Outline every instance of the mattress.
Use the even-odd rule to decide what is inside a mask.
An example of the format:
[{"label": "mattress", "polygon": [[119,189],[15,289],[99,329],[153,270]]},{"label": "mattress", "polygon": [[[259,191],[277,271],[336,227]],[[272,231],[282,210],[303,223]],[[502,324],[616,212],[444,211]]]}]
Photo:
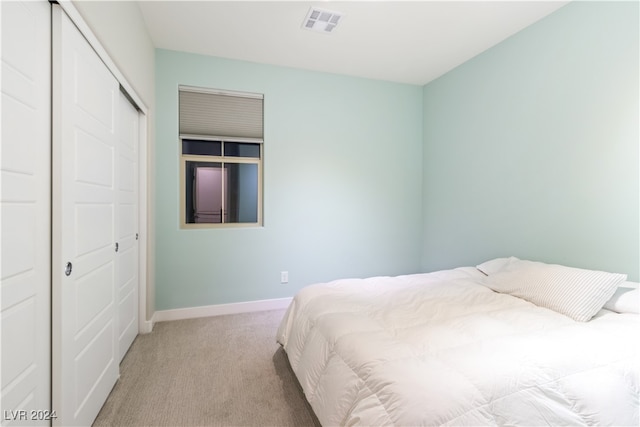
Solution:
[{"label": "mattress", "polygon": [[306,397],[322,425],[402,426],[425,425],[639,425],[639,340],[640,324],[638,314],[622,314],[602,309],[588,322],[578,322],[564,315],[514,296],[493,291],[483,284],[485,275],[472,266],[431,273],[361,279],[346,279],[305,287],[294,297],[277,332],[277,339],[284,349]]}]

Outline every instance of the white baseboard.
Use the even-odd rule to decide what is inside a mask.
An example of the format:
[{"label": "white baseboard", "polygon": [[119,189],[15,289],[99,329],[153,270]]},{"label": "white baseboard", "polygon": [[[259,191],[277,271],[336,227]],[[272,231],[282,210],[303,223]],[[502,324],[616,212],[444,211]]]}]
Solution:
[{"label": "white baseboard", "polygon": [[152,332],[153,328],[154,321],[153,320],[149,321],[145,320],[139,324],[139,333],[144,334]]},{"label": "white baseboard", "polygon": [[291,296],[286,298],[274,299],[235,303],[205,306],[187,308],[168,310],[156,311],[153,317],[152,323],[166,321],[179,320],[204,317],[244,313],[249,312],[283,309],[288,307],[292,300]]}]

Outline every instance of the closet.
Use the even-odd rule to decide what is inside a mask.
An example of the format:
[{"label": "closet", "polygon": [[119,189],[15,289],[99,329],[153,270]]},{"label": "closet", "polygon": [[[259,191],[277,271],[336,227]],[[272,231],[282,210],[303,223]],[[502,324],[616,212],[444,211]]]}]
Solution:
[{"label": "closet", "polygon": [[140,259],[141,231],[146,227],[139,204],[145,190],[140,191],[139,166],[144,159],[138,148],[146,118],[109,67],[62,8],[44,1],[1,2],[2,30],[2,176],[1,215],[2,221],[1,310],[2,358],[1,367],[2,425],[91,425],[118,378],[120,361],[138,333],[144,313],[139,303],[140,277],[144,264]]}]

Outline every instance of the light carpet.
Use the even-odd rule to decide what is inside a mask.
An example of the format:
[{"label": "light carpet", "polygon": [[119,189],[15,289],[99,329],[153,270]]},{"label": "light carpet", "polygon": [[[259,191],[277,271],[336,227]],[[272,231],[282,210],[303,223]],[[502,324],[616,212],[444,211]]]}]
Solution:
[{"label": "light carpet", "polygon": [[282,350],[275,340],[277,328],[285,310],[268,311],[156,323],[152,333],[138,336],[120,365],[120,378],[94,422],[95,426],[320,426],[308,404]]}]

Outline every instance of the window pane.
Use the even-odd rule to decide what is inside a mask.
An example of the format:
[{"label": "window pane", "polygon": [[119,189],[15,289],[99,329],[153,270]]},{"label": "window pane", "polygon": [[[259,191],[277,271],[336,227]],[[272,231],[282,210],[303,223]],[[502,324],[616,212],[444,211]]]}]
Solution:
[{"label": "window pane", "polygon": [[223,168],[221,163],[207,162],[194,162],[186,161],[186,223],[222,223],[223,176],[227,172]]},{"label": "window pane", "polygon": [[258,223],[258,164],[232,163],[228,163],[224,165],[228,182],[227,206],[228,220],[226,217],[224,221],[239,223]]},{"label": "window pane", "polygon": [[254,143],[247,143],[225,142],[224,145],[224,156],[237,157],[260,158],[260,144]]},{"label": "window pane", "polygon": [[202,155],[221,156],[222,152],[221,147],[221,141],[194,140],[184,139],[182,141],[182,153],[185,154],[198,155]]}]

